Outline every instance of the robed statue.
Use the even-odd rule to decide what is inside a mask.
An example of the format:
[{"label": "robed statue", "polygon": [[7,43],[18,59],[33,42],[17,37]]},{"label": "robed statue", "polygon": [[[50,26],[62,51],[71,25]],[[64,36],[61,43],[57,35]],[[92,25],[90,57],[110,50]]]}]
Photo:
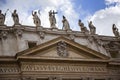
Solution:
[{"label": "robed statue", "polygon": [[88,27],[89,25],[90,33],[91,34],[96,34],[96,28],[92,23],[92,21],[90,21]]},{"label": "robed statue", "polygon": [[49,15],[50,27],[52,28],[56,28],[56,21],[55,14],[56,14],[58,13],[53,11],[55,10],[52,11],[52,10],[49,11]]},{"label": "robed statue", "polygon": [[37,14],[37,12],[35,12],[33,13],[32,11],[33,21],[36,26],[41,26],[41,21]]},{"label": "robed statue", "polygon": [[115,24],[113,24],[112,27],[113,32],[116,37],[120,37],[119,31]]},{"label": "robed statue", "polygon": [[79,18],[78,23],[79,27],[80,25],[81,32],[85,32],[84,33],[88,32],[89,34],[89,32],[82,22],[81,21]]},{"label": "robed statue", "polygon": [[20,24],[19,21],[19,17],[17,13],[17,10],[14,10],[13,14],[12,12],[12,16],[14,23],[14,25],[19,25]]},{"label": "robed statue", "polygon": [[0,25],[4,25],[6,13],[4,14],[3,15],[2,10],[0,10]]},{"label": "robed statue", "polygon": [[63,27],[62,29],[65,30],[70,30],[70,26],[68,21],[67,20],[65,16],[63,16],[63,21],[62,19]]}]

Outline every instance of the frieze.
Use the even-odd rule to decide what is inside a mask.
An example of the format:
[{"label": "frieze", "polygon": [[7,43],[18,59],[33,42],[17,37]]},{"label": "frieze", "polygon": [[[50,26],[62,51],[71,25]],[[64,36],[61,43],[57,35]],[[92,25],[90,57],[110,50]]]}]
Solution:
[{"label": "frieze", "polygon": [[24,71],[51,71],[64,72],[107,72],[107,70],[105,66],[85,66],[71,65],[51,65],[47,64],[49,65],[45,64],[47,65],[37,64],[33,65],[29,64],[25,64],[27,65],[22,65],[21,70]]},{"label": "frieze", "polygon": [[0,74],[15,74],[20,72],[19,68],[16,66],[0,66]]},{"label": "frieze", "polygon": [[118,66],[118,68],[112,67],[110,68],[108,68],[110,74],[120,74],[120,70]]}]

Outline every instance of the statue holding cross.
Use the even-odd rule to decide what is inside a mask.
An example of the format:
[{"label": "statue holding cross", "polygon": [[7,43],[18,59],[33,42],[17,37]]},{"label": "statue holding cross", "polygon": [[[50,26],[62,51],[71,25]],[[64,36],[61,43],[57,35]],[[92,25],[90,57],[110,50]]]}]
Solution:
[{"label": "statue holding cross", "polygon": [[52,28],[56,28],[56,21],[55,14],[56,14],[58,13],[53,11],[55,10],[52,11],[52,10],[49,11],[49,15],[50,27]]}]

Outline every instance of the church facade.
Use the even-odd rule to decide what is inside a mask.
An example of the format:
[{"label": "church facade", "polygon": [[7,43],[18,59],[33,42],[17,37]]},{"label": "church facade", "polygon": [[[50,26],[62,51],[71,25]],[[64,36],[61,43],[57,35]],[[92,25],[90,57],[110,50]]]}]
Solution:
[{"label": "church facade", "polygon": [[50,27],[52,28],[45,28],[41,26],[41,22],[36,12],[32,13],[35,26],[31,26],[21,25],[19,22],[19,18],[16,9],[12,14],[14,25],[12,26],[8,26],[4,25],[5,18],[3,14],[2,15],[0,10],[0,65],[0,80],[120,80],[120,38],[118,30],[114,24],[113,27],[113,32],[116,36],[108,36],[100,35],[96,34],[96,27],[92,24],[92,20],[89,25],[90,31],[85,27],[83,23],[79,19],[79,26],[81,27],[81,31],[72,31],[70,28],[69,22],[67,20],[65,16],[63,16],[63,29],[58,29],[55,24],[56,24],[55,14],[57,14],[57,12],[51,11],[49,13]]},{"label": "church facade", "polygon": [[1,26],[0,29],[1,32],[0,35],[0,80],[120,80],[120,41],[117,37],[109,36],[105,36],[94,34],[96,35],[85,34],[79,31],[67,31],[59,29],[54,28],[56,29],[38,27],[26,26],[21,25],[19,26],[14,26],[10,27],[6,26]]}]

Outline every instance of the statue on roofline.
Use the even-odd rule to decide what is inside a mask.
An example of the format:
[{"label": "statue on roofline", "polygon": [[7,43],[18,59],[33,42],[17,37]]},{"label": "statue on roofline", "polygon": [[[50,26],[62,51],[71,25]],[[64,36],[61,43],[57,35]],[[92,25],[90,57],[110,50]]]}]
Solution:
[{"label": "statue on roofline", "polygon": [[[6,13],[4,15],[2,12],[2,10],[0,10],[0,25],[4,25]],[[7,8],[7,11],[6,12],[9,10]]]},{"label": "statue on roofline", "polygon": [[120,37],[119,31],[115,24],[113,24],[112,27],[113,32],[116,37]]},{"label": "statue on roofline", "polygon": [[17,13],[17,10],[14,10],[13,14],[12,12],[12,16],[14,23],[14,25],[20,25],[19,21],[19,17]]},{"label": "statue on roofline", "polygon": [[57,14],[57,11],[56,13],[53,9],[53,11],[51,10],[49,11],[49,15],[50,27],[52,28],[56,28],[56,21],[55,14]]},{"label": "statue on roofline", "polygon": [[82,22],[81,21],[79,18],[78,23],[79,27],[80,25],[81,32],[85,32],[84,33],[88,32],[89,34],[89,32]]},{"label": "statue on roofline", "polygon": [[62,29],[65,30],[70,30],[70,26],[68,21],[67,20],[65,16],[63,16],[63,21],[62,19],[63,27]]},{"label": "statue on roofline", "polygon": [[88,27],[89,25],[90,33],[91,34],[96,34],[96,28],[92,23],[92,21],[90,21]]},{"label": "statue on roofline", "polygon": [[39,17],[38,16],[36,11],[35,10],[34,14],[32,10],[33,21],[36,26],[41,26],[41,21]]}]

